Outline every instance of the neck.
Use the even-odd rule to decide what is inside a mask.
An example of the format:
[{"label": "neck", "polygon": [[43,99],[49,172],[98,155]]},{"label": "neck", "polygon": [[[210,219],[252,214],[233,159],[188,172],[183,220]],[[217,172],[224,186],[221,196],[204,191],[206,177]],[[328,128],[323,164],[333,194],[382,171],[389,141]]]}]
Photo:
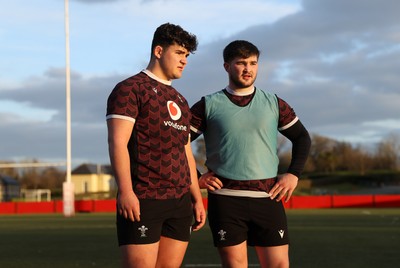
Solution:
[{"label": "neck", "polygon": [[233,95],[242,96],[251,95],[255,90],[255,88],[253,84],[252,86],[244,88],[232,88],[231,86],[227,86],[225,89],[227,90],[227,92]]},{"label": "neck", "polygon": [[166,75],[158,62],[154,60],[151,60],[146,68],[146,70],[148,70],[149,71],[160,79],[164,81],[168,81],[171,82],[171,79],[168,78],[167,75]]}]

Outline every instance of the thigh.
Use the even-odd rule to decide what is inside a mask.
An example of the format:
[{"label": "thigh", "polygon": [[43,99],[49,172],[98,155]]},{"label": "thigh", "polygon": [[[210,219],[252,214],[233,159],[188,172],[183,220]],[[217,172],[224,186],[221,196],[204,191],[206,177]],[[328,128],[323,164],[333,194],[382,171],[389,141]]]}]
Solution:
[{"label": "thigh", "polygon": [[161,267],[165,268],[169,267],[173,268],[180,267],[182,263],[188,244],[188,242],[182,241],[177,240],[162,236],[159,243],[159,247],[156,267]]},{"label": "thigh", "polygon": [[289,256],[288,252],[289,246],[287,245],[281,245],[283,246],[265,247],[255,247],[256,251],[261,267],[266,268],[272,268],[274,267],[285,268],[289,267]]},{"label": "thigh", "polygon": [[155,267],[157,260],[159,242],[156,243],[148,244],[142,244],[136,245],[132,244],[120,246],[122,257],[122,263],[123,268],[134,268],[151,267]]},{"label": "thigh", "polygon": [[247,245],[246,241],[237,245],[224,247],[218,247],[218,251],[221,259],[222,265],[222,267],[248,268],[247,246]]},{"label": "thigh", "polygon": [[219,247],[224,247],[237,245],[247,240],[248,224],[247,198],[227,196],[215,194],[208,194],[208,215],[209,225],[213,236],[214,246]]}]

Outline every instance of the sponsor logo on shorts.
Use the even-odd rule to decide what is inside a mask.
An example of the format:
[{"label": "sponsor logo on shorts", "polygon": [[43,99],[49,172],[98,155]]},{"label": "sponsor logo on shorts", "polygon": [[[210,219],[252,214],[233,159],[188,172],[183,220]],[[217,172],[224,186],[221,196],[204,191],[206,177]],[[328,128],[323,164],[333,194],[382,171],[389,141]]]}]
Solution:
[{"label": "sponsor logo on shorts", "polygon": [[220,236],[220,241],[222,241],[226,240],[226,237],[225,236],[227,232],[221,229],[218,233]]},{"label": "sponsor logo on shorts", "polygon": [[141,234],[140,237],[147,237],[146,232],[148,229],[148,228],[143,225],[137,229],[139,230]]},{"label": "sponsor logo on shorts", "polygon": [[278,232],[281,238],[285,237],[284,236],[284,230],[279,230]]}]

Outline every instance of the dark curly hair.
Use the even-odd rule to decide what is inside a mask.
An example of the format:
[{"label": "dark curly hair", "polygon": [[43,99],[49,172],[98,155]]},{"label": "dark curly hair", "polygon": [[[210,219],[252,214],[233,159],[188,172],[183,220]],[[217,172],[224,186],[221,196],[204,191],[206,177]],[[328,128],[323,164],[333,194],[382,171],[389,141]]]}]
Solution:
[{"label": "dark curly hair", "polygon": [[169,23],[166,23],[159,26],[156,30],[154,34],[151,49],[153,52],[155,47],[159,45],[164,48],[174,44],[177,44],[186,48],[190,53],[194,53],[196,51],[198,43],[196,35],[190,33],[186,31],[180,26]]},{"label": "dark curly hair", "polygon": [[254,55],[258,58],[260,54],[260,52],[256,46],[249,42],[244,40],[235,40],[237,41],[233,41],[226,46],[223,51],[223,56],[224,62],[228,62],[232,61],[235,57],[247,58]]}]

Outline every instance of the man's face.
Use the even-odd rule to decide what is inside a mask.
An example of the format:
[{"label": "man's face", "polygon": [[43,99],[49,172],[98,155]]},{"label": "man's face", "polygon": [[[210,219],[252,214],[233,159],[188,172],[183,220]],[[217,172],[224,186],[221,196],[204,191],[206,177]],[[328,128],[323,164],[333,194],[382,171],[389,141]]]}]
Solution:
[{"label": "man's face", "polygon": [[249,87],[253,85],[257,76],[258,66],[258,59],[256,55],[246,58],[242,58],[238,57],[233,59],[230,63],[224,63],[224,69],[228,72],[230,85],[235,85],[236,89],[245,88]]},{"label": "man's face", "polygon": [[182,76],[183,70],[187,63],[187,58],[190,54],[187,49],[179,45],[175,44],[168,47],[162,49],[162,52],[160,58],[160,65],[162,69],[165,76],[163,79],[167,80],[178,79]]}]

